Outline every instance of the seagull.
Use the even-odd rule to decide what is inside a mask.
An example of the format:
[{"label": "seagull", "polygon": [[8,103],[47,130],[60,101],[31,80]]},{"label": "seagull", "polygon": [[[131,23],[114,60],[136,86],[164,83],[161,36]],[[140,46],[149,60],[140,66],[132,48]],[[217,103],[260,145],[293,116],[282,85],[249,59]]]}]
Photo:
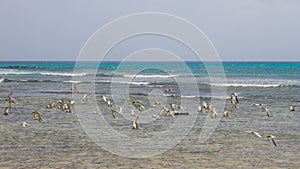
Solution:
[{"label": "seagull", "polygon": [[54,103],[49,103],[46,108],[48,109],[52,109],[56,107],[56,104]]},{"label": "seagull", "polygon": [[111,112],[114,119],[116,117],[116,113],[118,113],[118,111],[113,109],[111,109]]},{"label": "seagull", "polygon": [[136,116],[134,112],[134,110],[131,111],[131,116]]},{"label": "seagull", "polygon": [[211,118],[216,118],[217,117],[217,113],[215,109],[214,108],[211,112],[210,110],[211,116]]},{"label": "seagull", "polygon": [[203,112],[203,110],[202,106],[198,106],[198,112]]},{"label": "seagull", "polygon": [[78,88],[77,90],[77,85],[80,83],[73,83],[72,86],[71,90],[74,92],[79,92]]},{"label": "seagull", "polygon": [[290,111],[295,111],[295,105],[291,105],[290,107]]},{"label": "seagull", "polygon": [[277,144],[275,142],[275,136],[271,135],[269,135],[266,137],[268,141],[272,142],[275,146],[276,148],[277,146]]},{"label": "seagull", "polygon": [[154,114],[153,117],[157,119],[161,119],[160,116]]},{"label": "seagull", "polygon": [[12,94],[14,94],[12,92],[6,96],[8,97],[6,98],[10,99]]},{"label": "seagull", "polygon": [[107,102],[108,107],[113,107],[113,100],[108,99]]},{"label": "seagull", "polygon": [[165,91],[165,93],[169,93],[173,92],[173,88],[167,88]]},{"label": "seagull", "polygon": [[101,98],[99,99],[103,99],[106,103],[107,101],[107,97],[103,95],[98,96]]},{"label": "seagull", "polygon": [[262,106],[262,104],[258,103],[253,103],[252,106]]},{"label": "seagull", "polygon": [[237,93],[233,93],[232,92],[231,97],[230,99],[232,104],[239,104],[238,95]]},{"label": "seagull", "polygon": [[174,99],[180,98],[180,95],[177,94],[173,94],[170,96]]},{"label": "seagull", "polygon": [[120,107],[119,110],[111,109],[112,115],[114,119],[116,117],[116,113],[121,114],[122,114],[122,107]]},{"label": "seagull", "polygon": [[229,117],[230,113],[230,111],[225,111],[223,114],[224,117]]},{"label": "seagull", "polygon": [[261,138],[262,137],[258,132],[252,131],[245,131],[245,132],[253,134],[258,137]]},{"label": "seagull", "polygon": [[42,116],[41,112],[38,111],[34,111],[33,113],[34,119],[39,121],[40,123],[42,120]]},{"label": "seagull", "polygon": [[28,127],[30,125],[28,123],[24,122],[23,122],[19,124],[23,127]]},{"label": "seagull", "polygon": [[203,108],[206,109],[207,109],[207,103],[205,102],[203,102]]},{"label": "seagull", "polygon": [[261,107],[262,112],[266,112],[268,117],[270,117],[269,110],[268,109],[264,107],[263,103]]},{"label": "seagull", "polygon": [[207,110],[212,110],[213,108],[212,109],[212,104],[210,104],[207,106]]},{"label": "seagull", "polygon": [[141,111],[145,108],[143,104],[140,100],[134,100],[133,102],[132,100],[132,104],[137,110]]},{"label": "seagull", "polygon": [[83,96],[83,101],[88,101],[88,96],[90,95],[86,94]]},{"label": "seagull", "polygon": [[170,104],[171,109],[174,110],[175,110],[176,105],[174,104]]},{"label": "seagull", "polygon": [[138,130],[142,128],[139,127],[138,119],[138,117],[137,115],[135,121],[133,121],[132,127],[133,125],[132,129]]},{"label": "seagull", "polygon": [[9,107],[6,107],[4,110],[4,115],[8,115],[9,113]]},{"label": "seagull", "polygon": [[137,100],[135,100],[131,102],[133,103],[131,104],[136,105],[138,104],[145,105],[141,102],[143,101]]}]

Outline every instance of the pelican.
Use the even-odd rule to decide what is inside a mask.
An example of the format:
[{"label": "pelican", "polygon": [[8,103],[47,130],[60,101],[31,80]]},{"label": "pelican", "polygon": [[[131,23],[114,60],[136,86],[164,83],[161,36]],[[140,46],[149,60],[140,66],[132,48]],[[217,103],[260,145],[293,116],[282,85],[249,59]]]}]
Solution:
[{"label": "pelican", "polygon": [[271,135],[269,135],[266,137],[268,141],[272,142],[275,146],[276,148],[277,146],[277,144],[275,142],[275,136]]}]

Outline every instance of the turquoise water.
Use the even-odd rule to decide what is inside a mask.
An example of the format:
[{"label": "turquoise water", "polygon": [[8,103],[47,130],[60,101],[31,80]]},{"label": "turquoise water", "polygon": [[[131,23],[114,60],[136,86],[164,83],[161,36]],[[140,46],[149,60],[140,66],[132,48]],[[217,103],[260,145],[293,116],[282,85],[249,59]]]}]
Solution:
[{"label": "turquoise water", "polygon": [[[53,62],[0,62],[0,106],[2,110],[7,106],[5,98],[11,91],[17,102],[12,108],[8,116],[1,115],[0,119],[1,139],[0,137],[1,155],[0,168],[65,168],[85,168],[131,168],[135,167],[144,168],[236,168],[298,168],[300,155],[300,63],[260,62],[247,63],[239,62],[223,62],[221,68],[219,63],[200,63],[196,62],[178,63],[130,63],[106,62],[99,65],[95,63]],[[101,113],[110,125],[118,132],[136,138],[150,137],[160,132],[165,131],[172,122],[172,118],[164,117],[159,121],[146,120],[152,116],[141,116],[140,122],[143,129],[135,134],[131,128],[130,113],[131,107],[120,101],[124,98],[142,100],[145,104],[146,112],[152,113],[157,111],[151,108],[154,99],[160,99],[167,104],[172,103],[180,104],[182,100],[188,100],[187,104],[183,105],[186,111],[197,116],[195,122],[187,136],[173,148],[159,155],[150,158],[142,159],[129,158],[112,154],[94,143],[82,129],[77,117],[76,113],[65,113],[56,109],[52,110],[46,109],[46,105],[51,102],[57,102],[59,98],[73,99],[72,86],[75,82],[79,91],[76,95],[81,97],[85,94],[98,96],[103,94],[109,97],[113,97],[116,103],[123,106],[123,111],[130,114],[113,119],[109,110],[97,96],[97,102]],[[206,118],[210,114],[198,113],[196,107],[204,101],[209,103],[213,99],[223,100],[225,104],[224,110],[231,110],[229,98],[231,92],[238,93],[241,102],[237,110],[233,111],[229,118],[221,118],[216,129],[206,142],[200,143],[198,139]],[[264,138],[259,138],[244,132],[249,130],[255,130],[265,136],[270,134],[276,136],[277,147],[276,148]],[[215,81],[210,77],[206,68],[212,70],[224,70],[224,81],[220,80]],[[260,109],[252,106],[253,103],[263,103],[270,111],[271,117],[267,117]],[[174,93],[181,95],[180,100],[173,100],[163,91],[170,87],[174,89]],[[40,123],[33,119],[32,112],[39,109],[43,114],[44,121]],[[221,93],[212,94],[212,89],[219,90],[226,90],[225,96]],[[24,120],[31,126],[25,129],[19,125]],[[296,112],[289,112],[289,105],[296,105]],[[222,116],[222,108],[217,106],[218,116]],[[86,111],[94,116],[94,109]],[[181,123],[179,127],[191,127]],[[78,68],[75,72],[74,65]],[[95,114],[95,119],[100,115]],[[144,149],[146,153],[151,151]],[[84,101],[79,100],[78,104]],[[90,84],[94,84],[92,89]]]}]

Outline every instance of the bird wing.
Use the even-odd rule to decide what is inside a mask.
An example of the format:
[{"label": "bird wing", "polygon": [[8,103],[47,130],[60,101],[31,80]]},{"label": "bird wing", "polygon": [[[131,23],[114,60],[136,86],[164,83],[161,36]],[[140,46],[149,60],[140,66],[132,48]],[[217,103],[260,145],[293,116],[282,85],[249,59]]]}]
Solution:
[{"label": "bird wing", "polygon": [[275,140],[273,137],[271,140],[276,147],[277,147],[277,143],[276,145]]}]

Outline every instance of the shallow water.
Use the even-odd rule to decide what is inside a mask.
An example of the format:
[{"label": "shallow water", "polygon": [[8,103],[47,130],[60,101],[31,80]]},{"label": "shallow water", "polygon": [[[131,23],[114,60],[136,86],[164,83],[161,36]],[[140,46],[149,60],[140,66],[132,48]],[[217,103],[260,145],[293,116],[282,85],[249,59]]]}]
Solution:
[{"label": "shallow water", "polygon": [[[0,115],[0,129],[1,133],[0,142],[0,168],[298,168],[300,164],[300,108],[300,92],[297,79],[285,79],[277,77],[279,82],[289,83],[284,86],[244,86],[228,85],[226,97],[232,92],[238,92],[241,102],[237,110],[232,111],[229,118],[222,117],[222,108],[214,104],[221,121],[212,118],[212,122],[218,122],[217,127],[206,142],[199,141],[199,136],[203,130],[203,126],[207,117],[211,121],[208,113],[197,113],[197,105],[191,103],[209,102],[213,99],[209,95],[211,90],[209,85],[201,85],[202,81],[198,82],[200,87],[199,94],[202,98],[192,97],[181,98],[189,103],[184,104],[185,112],[189,112],[190,116],[177,116],[176,120],[169,116],[156,120],[151,116],[159,111],[150,107],[153,100],[160,99],[166,103],[180,103],[180,101],[161,95],[166,87],[174,87],[176,92],[180,92],[172,77],[160,79],[154,78],[149,80],[152,84],[143,85],[129,84],[129,100],[139,99],[143,101],[147,110],[140,112],[140,123],[142,130],[132,130],[131,125],[134,118],[130,116],[130,102],[120,104],[123,108],[123,115],[119,115],[114,119],[111,114],[110,109],[99,99],[98,95],[105,94],[109,96],[111,84],[100,82],[95,85],[98,106],[100,110],[100,114],[94,114],[94,108],[89,109],[84,112],[76,112],[76,106],[85,106],[89,104],[80,99],[75,104],[74,113],[66,113],[56,109],[50,110],[45,108],[48,103],[57,102],[59,98],[72,99],[71,83],[67,82],[73,79],[68,76],[31,75],[5,75],[1,76],[10,81],[1,83],[0,104],[1,110],[6,107],[5,97],[10,91],[14,92],[13,96],[17,102],[12,108],[8,116]],[[104,149],[93,141],[84,131],[78,117],[82,113],[87,113],[87,117],[92,117],[97,119],[101,116],[116,131],[139,141],[145,138],[150,138],[167,130],[173,124],[179,124],[177,129],[192,127],[185,138],[173,147],[161,154],[147,158],[133,158],[116,155]],[[263,138],[259,138],[245,132],[249,130],[257,131],[264,137],[270,134],[276,136],[277,147]],[[241,84],[251,83],[267,85],[264,81],[274,84],[272,80],[265,77],[255,82],[256,76]],[[269,117],[257,107],[253,107],[251,103],[264,103],[270,111],[271,117]],[[85,82],[77,86],[80,92],[75,94],[81,98],[89,87],[89,83]],[[36,110],[41,110],[44,120],[40,123],[34,119],[32,112]],[[181,122],[193,116],[197,117],[195,123],[191,126]],[[20,82],[27,79],[50,80],[45,82]],[[27,129],[19,125],[24,120],[31,125]],[[230,100],[226,99],[225,110],[231,109]],[[292,104],[296,105],[296,112],[290,112],[288,108]],[[109,140],[109,137],[103,136],[103,140],[114,145],[114,140]],[[110,79],[101,75],[97,80],[101,81]],[[122,99],[125,95],[118,95],[114,100]],[[88,102],[92,102],[94,96],[90,94]],[[143,149],[145,153],[152,153],[151,149]],[[237,82],[236,78],[230,78],[226,80]],[[133,152],[134,148],[130,147],[124,147]],[[136,81],[144,81],[139,77]],[[187,96],[192,92],[187,90]],[[245,65],[240,69],[247,69]],[[272,76],[273,81],[275,75],[265,75]],[[270,70],[270,65],[265,68]],[[233,73],[228,76],[234,77]]]}]

